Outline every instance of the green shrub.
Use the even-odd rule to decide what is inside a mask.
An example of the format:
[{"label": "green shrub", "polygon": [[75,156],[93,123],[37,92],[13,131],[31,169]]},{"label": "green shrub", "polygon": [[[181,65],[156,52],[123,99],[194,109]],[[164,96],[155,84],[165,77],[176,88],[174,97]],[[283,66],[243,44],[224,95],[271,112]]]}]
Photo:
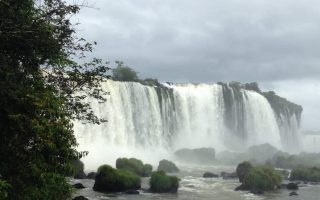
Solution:
[{"label": "green shrub", "polygon": [[129,158],[131,159],[125,158],[118,158],[116,161],[116,168],[119,169],[124,169],[132,172],[140,176],[147,177],[145,176],[150,176],[152,171],[152,166],[148,164],[146,164],[144,165],[142,161],[134,158]]},{"label": "green shrub", "polygon": [[241,163],[237,166],[236,173],[237,171],[237,176],[239,177],[239,181],[242,183],[244,178],[249,172],[252,168],[252,164],[249,162],[246,161]]},{"label": "green shrub", "polygon": [[149,164],[145,164],[143,167],[141,176],[146,177],[150,176],[152,172],[153,167]]},{"label": "green shrub", "polygon": [[313,182],[320,182],[320,168],[314,167],[310,168],[300,167],[299,168],[293,169],[291,173],[290,180],[310,181]]},{"label": "green shrub", "polygon": [[71,194],[71,186],[69,185],[64,177],[58,174],[52,173],[44,173],[38,181],[33,184],[26,186],[26,187],[25,191],[27,195],[23,198],[27,200],[42,199],[51,200],[66,199],[70,198]]},{"label": "green shrub", "polygon": [[12,186],[5,181],[0,179],[0,200],[3,200],[7,198],[8,196],[8,191],[11,187]]},{"label": "green shrub", "polygon": [[112,79],[116,81],[131,81],[135,82],[139,80],[138,76],[136,71],[129,67],[124,65],[123,62],[119,61],[116,61],[117,67],[112,70]]},{"label": "green shrub", "polygon": [[140,189],[141,185],[141,181],[140,177],[133,173],[129,171],[121,169],[115,169],[108,165],[104,165],[99,167],[97,174],[95,178],[95,183],[93,188],[95,191],[108,192],[118,192],[132,189],[135,190]]},{"label": "green shrub", "polygon": [[157,171],[159,172],[153,172],[151,176],[150,183],[150,190],[153,192],[160,193],[173,192],[177,192],[179,185],[179,180],[177,177],[173,176],[167,176],[165,172],[161,171]]},{"label": "green shrub", "polygon": [[243,187],[249,190],[257,190],[255,189],[262,190],[272,190],[281,183],[282,179],[281,175],[275,170],[273,168],[266,166],[260,166],[256,167],[252,167],[248,174],[244,177],[243,182]]}]

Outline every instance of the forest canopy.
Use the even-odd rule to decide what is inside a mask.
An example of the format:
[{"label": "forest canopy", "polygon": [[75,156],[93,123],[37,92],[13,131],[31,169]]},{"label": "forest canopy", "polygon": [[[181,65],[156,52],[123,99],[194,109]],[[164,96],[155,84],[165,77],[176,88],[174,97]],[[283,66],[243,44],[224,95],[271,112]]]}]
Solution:
[{"label": "forest canopy", "polygon": [[70,5],[61,0],[26,0],[22,1],[10,0],[0,0],[0,138],[0,191],[1,199],[5,198],[12,199],[67,199],[70,195],[70,187],[67,183],[65,177],[72,169],[71,162],[86,154],[86,152],[76,152],[77,143],[73,133],[72,120],[76,119],[86,122],[98,124],[105,121],[95,116],[89,104],[84,101],[87,97],[92,97],[104,102],[104,92],[99,84],[106,79],[109,68],[101,59],[95,58],[88,62],[81,61],[86,57],[86,53],[92,51],[94,43],[88,43],[85,39],[76,37],[75,24],[71,23],[70,16],[77,14],[83,5]]}]

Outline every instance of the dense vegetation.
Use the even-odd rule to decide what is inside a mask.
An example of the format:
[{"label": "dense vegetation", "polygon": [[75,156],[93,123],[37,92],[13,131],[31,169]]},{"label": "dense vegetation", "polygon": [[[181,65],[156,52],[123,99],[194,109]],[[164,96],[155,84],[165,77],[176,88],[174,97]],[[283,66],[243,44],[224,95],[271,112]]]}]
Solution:
[{"label": "dense vegetation", "polygon": [[133,158],[127,159],[129,158],[118,158],[116,161],[116,168],[119,169],[124,169],[132,172],[140,176],[145,177],[150,176],[152,171],[152,166],[149,164],[142,164],[144,163],[140,160]]},{"label": "dense vegetation", "polygon": [[104,165],[99,167],[97,174],[95,178],[95,183],[93,188],[95,191],[106,192],[117,192],[129,190],[135,190],[140,189],[141,185],[141,181],[140,177],[133,173],[129,171],[120,169],[115,169],[108,165]]},{"label": "dense vegetation", "polygon": [[173,176],[167,176],[165,172],[161,171],[157,171],[159,172],[153,172],[151,176],[150,183],[150,189],[152,192],[159,193],[173,192],[177,192],[179,185],[179,180],[177,177]]},{"label": "dense vegetation", "polygon": [[316,182],[320,182],[320,168],[314,167],[309,167],[311,168],[305,167],[300,167],[292,170],[290,178],[290,180],[296,181],[294,180],[305,181]]},{"label": "dense vegetation", "polygon": [[282,179],[281,175],[275,170],[273,168],[266,166],[258,166],[250,169],[248,173],[244,176],[243,181],[243,183],[244,187],[250,190],[254,190],[258,189],[263,190],[272,190],[276,188],[281,183]]},{"label": "dense vegetation", "polygon": [[109,68],[103,64],[100,59],[94,59],[90,62],[80,63],[81,59],[85,57],[85,52],[92,51],[92,44],[88,43],[83,39],[75,36],[75,28],[69,18],[80,10],[80,5],[67,5],[63,0],[44,0],[40,1],[30,0],[19,1],[11,0],[0,0],[0,119],[0,163],[1,195],[7,195],[8,199],[20,200],[49,199],[67,199],[70,195],[70,188],[64,177],[73,171],[71,162],[86,154],[86,152],[77,152],[75,148],[77,144],[73,132],[71,120],[78,119],[84,122],[99,123],[105,121],[96,117],[91,109],[89,104],[84,101],[88,96],[104,101],[103,92],[99,83],[108,77],[104,74]]}]

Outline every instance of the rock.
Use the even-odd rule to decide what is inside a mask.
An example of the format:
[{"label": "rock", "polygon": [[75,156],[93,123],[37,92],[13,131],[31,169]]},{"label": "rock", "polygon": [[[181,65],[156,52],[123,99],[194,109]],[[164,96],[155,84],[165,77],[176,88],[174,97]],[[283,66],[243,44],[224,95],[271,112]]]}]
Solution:
[{"label": "rock", "polygon": [[292,181],[296,181],[313,182],[320,182],[320,168],[316,167],[299,167],[295,168],[291,171],[290,180]]},{"label": "rock", "polygon": [[299,195],[295,192],[290,192],[289,196],[297,196]]},{"label": "rock", "polygon": [[288,190],[298,190],[299,189],[298,184],[291,182],[292,183],[288,183],[286,187]]},{"label": "rock", "polygon": [[129,171],[125,170],[120,170],[115,169],[108,165],[104,165],[99,167],[97,174],[95,178],[95,182],[93,188],[93,190],[103,192],[124,192],[128,190],[137,190],[141,188],[141,181],[140,177],[133,173]]},{"label": "rock", "polygon": [[143,177],[147,177],[151,175],[152,170],[152,166],[149,164],[143,164],[143,162],[142,161],[135,158],[129,158],[131,159],[125,158],[118,158],[116,161],[116,168],[119,169],[124,169],[132,172],[138,175]]},{"label": "rock", "polygon": [[273,146],[268,143],[264,143],[266,144],[255,145],[250,147],[249,148],[247,152],[249,154],[250,160],[254,160],[258,163],[266,163],[264,162],[268,159],[271,159],[275,154],[279,152],[279,150]]},{"label": "rock", "polygon": [[244,178],[243,181],[243,185],[250,190],[254,190],[255,191],[259,190],[266,191],[270,191],[275,189],[280,185],[281,185],[282,178],[280,174],[273,168],[269,166],[257,166],[252,168]]},{"label": "rock", "polygon": [[73,200],[89,200],[89,199],[83,196],[78,196],[72,199]]},{"label": "rock", "polygon": [[90,179],[95,179],[97,173],[95,172],[90,172],[89,174],[88,172],[87,178]]},{"label": "rock", "polygon": [[232,173],[225,172],[221,172],[221,174],[220,174],[223,178],[224,179],[235,179],[239,177],[237,175],[236,172],[230,172]]},{"label": "rock", "polygon": [[150,191],[156,193],[173,193],[177,192],[179,185],[179,179],[175,176],[167,176],[165,172],[163,171],[159,171],[157,172],[153,172],[151,176],[150,183]]},{"label": "rock", "polygon": [[264,192],[262,189],[254,189],[250,190],[250,193],[257,195],[261,195],[265,193]]},{"label": "rock", "polygon": [[215,156],[215,149],[213,148],[203,148],[191,149],[183,148],[185,149],[181,149],[175,152],[175,156],[179,159],[185,162],[192,163],[200,163],[200,164],[204,163],[209,164],[214,162]]},{"label": "rock", "polygon": [[245,161],[245,162],[240,163],[237,167],[236,171],[238,178],[239,176],[239,180],[242,184],[244,178],[249,172],[252,168],[252,166],[250,162]]},{"label": "rock", "polygon": [[79,183],[77,183],[72,186],[77,189],[81,189],[86,188],[82,185],[84,184]]},{"label": "rock", "polygon": [[158,171],[163,171],[169,173],[174,173],[179,172],[179,171],[178,167],[172,162],[164,159],[159,162]]},{"label": "rock", "polygon": [[203,175],[204,178],[217,178],[220,177],[216,174],[209,172],[205,172]]},{"label": "rock", "polygon": [[248,188],[243,184],[242,184],[236,188],[235,187],[235,191],[241,191],[248,190]]},{"label": "rock", "polygon": [[71,162],[71,166],[72,170],[68,173],[68,176],[72,177],[72,176],[76,179],[85,179],[87,178],[85,173],[84,172],[84,165],[82,161],[78,160],[74,160]]},{"label": "rock", "polygon": [[135,195],[140,194],[140,192],[136,190],[128,190],[124,193],[126,194]]},{"label": "rock", "polygon": [[87,177],[85,173],[83,172],[85,171],[80,171],[73,177],[76,179],[87,179]]}]

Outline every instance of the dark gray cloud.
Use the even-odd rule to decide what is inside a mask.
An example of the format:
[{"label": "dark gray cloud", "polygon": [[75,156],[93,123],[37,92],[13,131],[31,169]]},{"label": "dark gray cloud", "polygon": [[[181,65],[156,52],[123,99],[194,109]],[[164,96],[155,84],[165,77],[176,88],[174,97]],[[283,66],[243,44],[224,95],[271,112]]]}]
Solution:
[{"label": "dark gray cloud", "polygon": [[[290,89],[281,85],[297,80],[307,87],[311,80],[320,79],[320,0],[203,0],[99,0],[87,2],[98,9],[85,9],[72,20],[78,20],[82,23],[78,28],[80,34],[88,39],[97,41],[98,45],[95,50],[95,56],[107,59],[111,61],[121,60],[138,71],[142,77],[154,77],[163,81],[184,82],[209,82],[237,80],[244,82],[254,81],[263,82],[265,86],[280,92],[283,88]],[[283,93],[295,100],[300,94]],[[299,103],[315,103],[307,100],[303,101],[298,99]],[[272,88],[277,85],[280,88]]]}]

